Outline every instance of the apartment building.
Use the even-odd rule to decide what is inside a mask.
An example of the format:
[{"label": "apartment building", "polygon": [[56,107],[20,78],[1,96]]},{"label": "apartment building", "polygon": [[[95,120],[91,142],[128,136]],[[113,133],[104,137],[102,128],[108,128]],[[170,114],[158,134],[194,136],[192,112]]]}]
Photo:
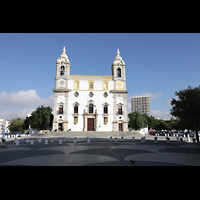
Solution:
[{"label": "apartment building", "polygon": [[149,117],[150,113],[150,107],[149,96],[135,96],[137,97],[133,97],[131,103],[132,112],[137,111],[138,111],[142,114],[147,114]]}]

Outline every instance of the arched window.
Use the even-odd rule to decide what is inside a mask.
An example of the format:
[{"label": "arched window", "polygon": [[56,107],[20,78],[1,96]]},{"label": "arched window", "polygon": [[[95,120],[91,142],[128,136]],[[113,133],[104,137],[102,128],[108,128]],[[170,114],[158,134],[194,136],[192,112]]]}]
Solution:
[{"label": "arched window", "polygon": [[64,76],[65,72],[65,67],[63,66],[61,66],[61,70],[60,75],[63,76]]},{"label": "arched window", "polygon": [[59,114],[63,114],[63,105],[59,105]]},{"label": "arched window", "polygon": [[118,109],[118,114],[122,114],[122,106],[119,106]]},{"label": "arched window", "polygon": [[93,104],[89,104],[89,113],[93,113]]},{"label": "arched window", "polygon": [[108,112],[108,106],[106,105],[104,105],[104,114],[107,114]]},{"label": "arched window", "polygon": [[78,104],[75,104],[74,107],[74,113],[78,113]]},{"label": "arched window", "polygon": [[117,70],[117,77],[121,77],[121,69],[119,67]]}]

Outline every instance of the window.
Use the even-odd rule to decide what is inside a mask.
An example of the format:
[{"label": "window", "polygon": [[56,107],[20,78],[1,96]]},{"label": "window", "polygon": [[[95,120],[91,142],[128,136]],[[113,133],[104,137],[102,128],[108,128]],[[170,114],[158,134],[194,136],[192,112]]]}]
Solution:
[{"label": "window", "polygon": [[74,117],[74,124],[77,124],[78,122],[78,117]]},{"label": "window", "polygon": [[77,82],[75,82],[75,89],[78,89],[79,87],[79,83]]},{"label": "window", "polygon": [[117,70],[117,77],[121,77],[121,69],[119,67]]},{"label": "window", "polygon": [[93,113],[93,104],[89,104],[89,113]]},{"label": "window", "polygon": [[75,97],[78,97],[80,95],[78,94],[80,93],[76,92],[74,93]]},{"label": "window", "polygon": [[94,94],[92,93],[94,92],[90,92],[89,95],[91,97],[93,97]]},{"label": "window", "polygon": [[106,91],[104,94],[105,99],[108,95],[108,93]]},{"label": "window", "polygon": [[74,107],[74,113],[78,113],[78,104],[75,104]]},{"label": "window", "polygon": [[60,105],[59,108],[59,114],[63,114],[63,105]]},{"label": "window", "polygon": [[108,122],[108,118],[106,117],[104,117],[104,124],[107,124]]},{"label": "window", "polygon": [[63,76],[64,76],[65,71],[65,67],[63,66],[61,66],[61,70],[60,75]]},{"label": "window", "polygon": [[93,89],[93,82],[90,82],[89,88],[92,89]]},{"label": "window", "polygon": [[103,90],[108,90],[108,81],[103,81]]},{"label": "window", "polygon": [[108,106],[106,105],[104,105],[104,114],[107,114],[108,112]]},{"label": "window", "polygon": [[122,114],[122,106],[119,106],[118,109],[118,114]]}]

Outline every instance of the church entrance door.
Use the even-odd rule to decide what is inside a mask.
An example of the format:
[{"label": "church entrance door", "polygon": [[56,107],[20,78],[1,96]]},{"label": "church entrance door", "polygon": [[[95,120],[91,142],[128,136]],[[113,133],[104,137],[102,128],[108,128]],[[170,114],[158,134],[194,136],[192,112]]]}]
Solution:
[{"label": "church entrance door", "polygon": [[123,123],[119,123],[119,131],[123,131],[122,124]]},{"label": "church entrance door", "polygon": [[87,121],[87,131],[94,131],[94,118],[88,118]]}]

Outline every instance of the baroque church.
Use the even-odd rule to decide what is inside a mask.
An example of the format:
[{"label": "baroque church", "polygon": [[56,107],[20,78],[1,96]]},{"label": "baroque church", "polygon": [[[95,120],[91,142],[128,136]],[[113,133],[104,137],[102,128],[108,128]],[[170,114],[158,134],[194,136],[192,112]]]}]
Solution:
[{"label": "baroque church", "polygon": [[100,75],[70,75],[70,67],[71,67],[68,56],[67,56],[65,47],[64,46],[62,52],[56,63],[56,68],[55,89],[53,89],[54,95],[54,111],[53,130],[62,131],[100,131],[128,131],[127,106],[127,96],[128,90],[126,90],[125,63],[123,60],[118,49],[111,68],[112,72],[112,76]]}]

